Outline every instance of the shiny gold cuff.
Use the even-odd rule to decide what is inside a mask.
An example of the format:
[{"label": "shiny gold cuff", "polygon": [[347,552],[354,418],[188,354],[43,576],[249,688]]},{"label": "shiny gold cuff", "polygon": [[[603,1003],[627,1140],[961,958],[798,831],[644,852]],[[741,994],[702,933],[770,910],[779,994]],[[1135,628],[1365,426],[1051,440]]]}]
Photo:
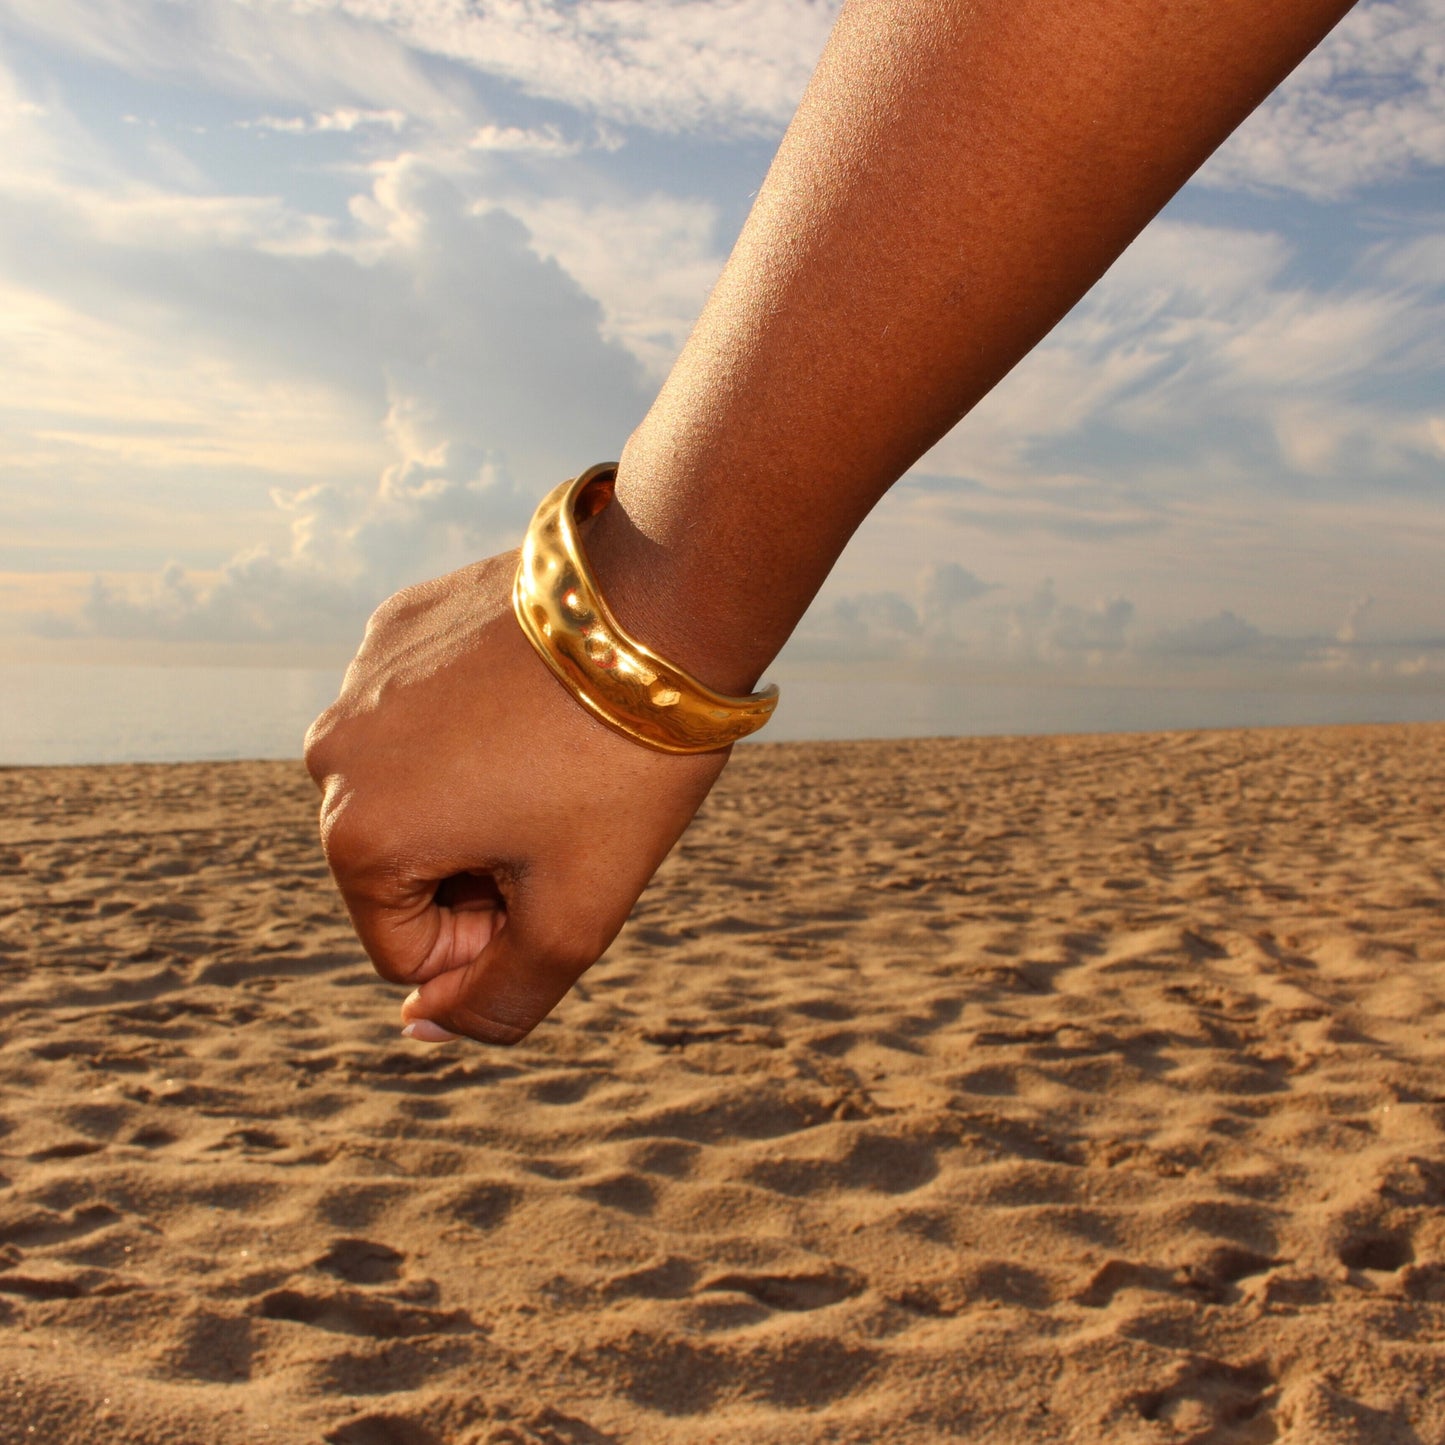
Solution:
[{"label": "shiny gold cuff", "polygon": [[597,465],[551,491],[537,508],[524,542],[513,591],[513,608],[523,631],[551,670],[575,697],[602,722],[641,744],[669,753],[699,753],[722,749],[761,728],[772,715],[779,693],[774,685],[748,696],[729,696],[715,692],[632,637],[615,618],[603,598],[581,548],[576,524],[601,512],[612,499],[616,480],[616,463]]}]

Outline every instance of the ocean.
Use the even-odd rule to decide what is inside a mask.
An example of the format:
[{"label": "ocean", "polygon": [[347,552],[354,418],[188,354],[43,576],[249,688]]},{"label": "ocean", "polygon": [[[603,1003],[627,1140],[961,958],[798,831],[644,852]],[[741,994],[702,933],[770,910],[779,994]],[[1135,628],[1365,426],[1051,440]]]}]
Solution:
[{"label": "ocean", "polygon": [[[1117,732],[1233,727],[1445,720],[1445,692],[1376,692],[1336,689],[1123,686],[1092,683],[890,680],[782,669],[774,674],[784,693],[779,709],[760,741]],[[299,757],[306,726],[335,697],[342,670],[297,668],[0,664],[0,765],[78,764]]]}]

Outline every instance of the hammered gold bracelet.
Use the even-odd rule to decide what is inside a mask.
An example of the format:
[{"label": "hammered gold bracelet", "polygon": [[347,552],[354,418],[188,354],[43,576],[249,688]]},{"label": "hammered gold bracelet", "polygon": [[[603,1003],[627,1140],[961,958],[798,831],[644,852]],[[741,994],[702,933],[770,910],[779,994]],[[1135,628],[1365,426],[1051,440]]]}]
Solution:
[{"label": "hammered gold bracelet", "polygon": [[681,668],[660,658],[619,624],[603,597],[580,546],[577,524],[601,512],[613,498],[617,463],[595,465],[551,491],[539,505],[525,537],[513,590],[513,609],[524,633],[555,676],[597,718],[620,733],[651,748],[670,753],[700,753],[722,749],[761,728],[771,717],[779,695],[775,685],[748,696],[730,696],[713,691]]}]

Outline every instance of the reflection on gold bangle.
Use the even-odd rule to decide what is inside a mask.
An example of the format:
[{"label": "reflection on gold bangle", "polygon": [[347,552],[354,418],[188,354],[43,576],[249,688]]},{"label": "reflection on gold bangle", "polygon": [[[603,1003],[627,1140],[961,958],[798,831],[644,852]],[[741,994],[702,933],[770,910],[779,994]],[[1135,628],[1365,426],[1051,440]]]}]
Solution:
[{"label": "reflection on gold bangle", "polygon": [[580,546],[576,523],[599,513],[612,499],[616,477],[616,463],[597,465],[551,491],[537,509],[524,542],[513,591],[513,608],[523,631],[554,674],[583,705],[604,723],[639,743],[669,753],[701,753],[724,748],[764,726],[776,706],[779,691],[774,685],[744,697],[717,693],[631,636],[619,623],[603,598]]}]

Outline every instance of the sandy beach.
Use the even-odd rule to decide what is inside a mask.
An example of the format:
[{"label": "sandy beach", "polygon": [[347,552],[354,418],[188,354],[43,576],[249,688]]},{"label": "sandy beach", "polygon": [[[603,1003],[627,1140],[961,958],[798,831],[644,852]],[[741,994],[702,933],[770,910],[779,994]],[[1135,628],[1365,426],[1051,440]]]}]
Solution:
[{"label": "sandy beach", "polygon": [[766,745],[744,748],[607,956],[535,1035],[513,1051],[415,1045],[397,1036],[398,990],[377,980],[353,939],[314,841],[315,792],[298,764],[124,766],[0,771],[0,978],[0,1441],[5,1445],[554,1445],[947,1441],[1232,1445],[1445,1440],[1445,725],[1046,739]]}]

